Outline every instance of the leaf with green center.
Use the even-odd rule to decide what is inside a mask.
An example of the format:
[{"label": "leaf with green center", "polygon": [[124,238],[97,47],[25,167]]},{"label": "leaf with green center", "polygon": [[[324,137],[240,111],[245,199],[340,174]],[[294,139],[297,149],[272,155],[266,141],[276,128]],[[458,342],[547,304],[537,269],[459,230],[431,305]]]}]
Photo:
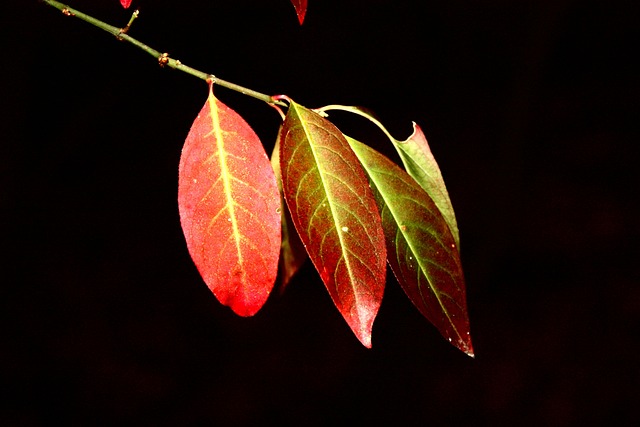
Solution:
[{"label": "leaf with green center", "polygon": [[297,231],[336,306],[362,344],[371,348],[371,329],[383,296],[386,271],[386,251],[382,226],[376,203],[366,176],[358,160],[341,132],[332,124],[318,114],[291,101],[281,132],[280,145],[280,156],[284,196]]},{"label": "leaf with green center", "polygon": [[289,211],[286,205],[282,191],[280,164],[280,137],[281,133],[279,132],[273,151],[271,158],[271,164],[275,174],[279,189],[281,193],[282,217],[282,236],[280,260],[280,267],[282,276],[281,285],[281,292],[283,292],[291,279],[308,258],[305,248],[296,231]]},{"label": "leaf with green center", "polygon": [[468,355],[473,356],[466,302],[464,278],[458,250],[451,232],[441,213],[427,193],[417,184],[415,180],[388,158],[364,144],[348,137],[348,141],[368,174],[381,214],[387,245],[388,259],[392,270],[407,295],[419,310],[441,333],[450,342]]},{"label": "leaf with green center", "polygon": [[426,138],[420,127],[413,121],[413,134],[405,142],[393,138],[383,125],[371,112],[359,107],[336,105],[331,105],[320,109],[321,111],[338,110],[350,112],[367,118],[381,129],[394,145],[408,173],[420,184],[433,200],[445,219],[454,237],[457,246],[460,247],[459,231],[453,207],[439,167],[431,151]]},{"label": "leaf with green center", "polygon": [[276,278],[280,245],[280,199],[275,176],[263,147],[256,134],[239,115],[214,97],[210,86],[209,97],[192,126],[183,148],[180,161],[178,198],[181,223],[190,254],[205,282],[220,302],[242,316],[252,316],[264,305],[273,287]]}]

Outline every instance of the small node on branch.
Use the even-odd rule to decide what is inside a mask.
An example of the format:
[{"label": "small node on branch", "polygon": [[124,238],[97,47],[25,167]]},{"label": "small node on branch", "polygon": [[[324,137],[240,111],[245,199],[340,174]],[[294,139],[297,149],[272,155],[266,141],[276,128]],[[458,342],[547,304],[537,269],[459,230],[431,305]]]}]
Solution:
[{"label": "small node on branch", "polygon": [[160,57],[158,58],[158,62],[160,66],[160,67],[164,67],[167,65],[168,65],[170,59],[168,53],[162,53]]},{"label": "small node on branch", "polygon": [[132,15],[128,23],[124,28],[120,29],[118,37],[119,41],[123,39],[119,36],[127,33],[130,28],[131,28],[132,24],[139,15],[139,10],[135,10]]},{"label": "small node on branch", "polygon": [[286,95],[282,94],[277,94],[279,95],[273,95],[270,97],[272,101],[272,103],[278,103],[278,101],[285,101],[285,102],[290,104],[291,103],[291,99]]},{"label": "small node on branch", "polygon": [[65,8],[60,11],[66,16],[70,16],[71,17],[75,16],[75,14],[71,12],[68,8]]}]

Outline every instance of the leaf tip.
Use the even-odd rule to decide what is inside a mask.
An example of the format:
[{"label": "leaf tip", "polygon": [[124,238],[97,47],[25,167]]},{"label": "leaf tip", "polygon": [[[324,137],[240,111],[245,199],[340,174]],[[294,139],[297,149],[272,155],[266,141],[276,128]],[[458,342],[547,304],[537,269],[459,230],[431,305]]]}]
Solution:
[{"label": "leaf tip", "polygon": [[250,317],[254,316],[261,307],[262,306],[252,306],[243,302],[235,302],[228,304],[222,304],[224,305],[228,305],[235,314],[241,317]]},{"label": "leaf tip", "polygon": [[266,286],[266,289],[249,289],[239,292],[229,292],[225,294],[221,292],[217,292],[216,296],[223,305],[227,306],[237,315],[243,317],[252,317],[262,308],[270,296],[275,278],[272,280],[266,281],[261,284]]},{"label": "leaf tip", "polygon": [[296,11],[297,16],[299,21],[300,26],[301,25],[303,24],[306,13],[307,7],[307,0],[291,0],[292,3]]},{"label": "leaf tip", "polygon": [[368,333],[361,334],[363,333],[357,335],[358,338],[362,345],[368,349],[372,348],[371,338],[371,334],[369,331]]},{"label": "leaf tip", "polygon": [[462,349],[463,352],[473,359],[475,359],[475,354],[473,349],[471,345],[469,343],[469,346],[464,349]]},{"label": "leaf tip", "polygon": [[419,141],[419,142],[424,144],[427,143],[424,133],[419,125],[414,121],[412,121],[412,133],[407,139],[403,141],[398,141],[401,143],[407,143],[413,140]]},{"label": "leaf tip", "polygon": [[472,358],[475,359],[475,355],[473,347],[471,340],[470,334],[467,332],[466,336],[467,334],[466,340],[461,338],[456,341],[458,342],[453,343],[451,338],[449,338],[449,341],[457,348]]}]

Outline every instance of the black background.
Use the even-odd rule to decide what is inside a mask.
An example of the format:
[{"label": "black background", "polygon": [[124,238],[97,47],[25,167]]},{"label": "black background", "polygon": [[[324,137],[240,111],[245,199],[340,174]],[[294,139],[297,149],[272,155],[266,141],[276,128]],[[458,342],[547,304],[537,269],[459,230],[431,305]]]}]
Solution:
[{"label": "black background", "polygon": [[[335,103],[364,106],[374,111],[398,138],[408,137],[413,119],[423,128],[443,172],[458,218],[476,360],[456,350],[416,311],[391,277],[373,331],[373,349],[364,349],[338,313],[309,263],[282,296],[276,291],[255,318],[240,318],[218,303],[201,280],[187,252],[181,232],[176,201],[178,164],[182,143],[208,92],[205,83],[183,73],[158,67],[150,55],[36,1],[14,2],[2,11],[0,175],[1,275],[0,425],[329,425],[333,424],[538,426],[631,425],[638,422],[640,371],[638,349],[640,310],[638,170],[639,8],[636,1],[376,0],[310,0],[307,22],[300,28],[289,0],[133,1],[142,11],[129,34],[189,65],[267,94],[284,93],[310,108]],[[217,97],[244,116],[270,151],[278,128],[278,114],[260,102],[219,87]],[[129,19],[116,0],[75,1],[71,5],[121,27]],[[386,151],[389,145],[368,122],[335,116],[344,131]]]}]

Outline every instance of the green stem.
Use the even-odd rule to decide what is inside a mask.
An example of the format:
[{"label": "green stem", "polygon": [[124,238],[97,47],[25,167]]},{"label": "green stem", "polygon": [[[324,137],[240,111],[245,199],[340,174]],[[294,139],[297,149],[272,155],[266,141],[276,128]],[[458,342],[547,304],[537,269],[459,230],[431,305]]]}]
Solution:
[{"label": "green stem", "polygon": [[[216,77],[211,74],[203,72],[183,64],[178,60],[169,57],[167,53],[163,53],[154,49],[126,34],[128,26],[124,29],[113,26],[106,23],[57,1],[51,0],[40,0],[45,3],[63,12],[65,15],[74,17],[82,20],[111,34],[120,40],[125,41],[141,49],[156,58],[161,66],[164,66],[181,71],[206,81],[212,81],[216,84],[252,97],[270,104],[274,104],[286,107],[286,103],[282,101],[276,100],[273,97]],[[133,21],[133,17],[129,24]]]},{"label": "green stem", "polygon": [[402,143],[393,137],[387,130],[380,121],[375,118],[372,114],[368,113],[360,108],[351,106],[339,105],[329,105],[313,110],[321,114],[326,114],[326,111],[335,110],[339,110],[348,112],[359,115],[369,120],[377,126],[392,142],[397,143]]}]

